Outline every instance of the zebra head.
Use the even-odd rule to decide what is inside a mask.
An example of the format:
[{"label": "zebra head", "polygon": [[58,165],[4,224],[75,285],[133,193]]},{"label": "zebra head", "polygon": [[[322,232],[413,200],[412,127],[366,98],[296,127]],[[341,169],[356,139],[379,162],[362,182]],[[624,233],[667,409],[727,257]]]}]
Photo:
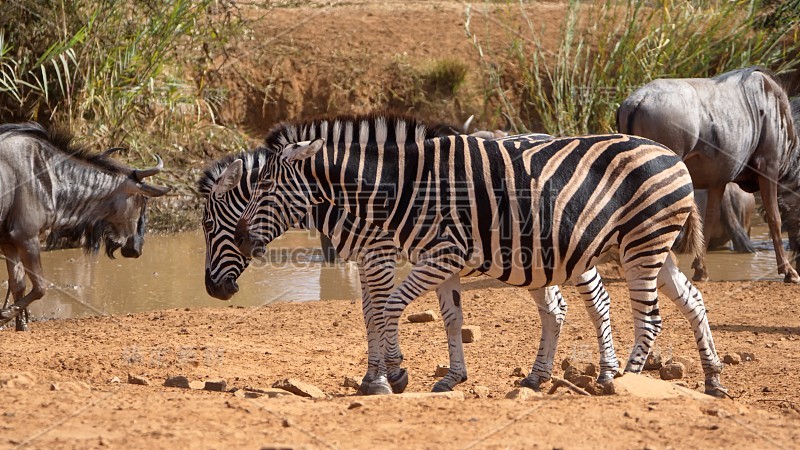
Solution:
[{"label": "zebra head", "polygon": [[236,249],[233,239],[234,228],[250,197],[251,191],[249,180],[254,158],[253,155],[239,155],[235,158],[230,158],[219,161],[206,171],[199,183],[199,188],[205,199],[202,224],[206,245],[205,284],[208,294],[218,299],[229,300],[238,290],[237,279],[251,261]]},{"label": "zebra head", "polygon": [[259,174],[259,183],[236,226],[235,233],[236,245],[242,253],[251,257],[260,257],[265,254],[267,245],[301,220],[313,205],[324,201],[323,195],[301,175],[298,166],[318,153],[325,145],[325,139],[317,139],[310,141],[306,141],[287,144],[282,150],[271,155]]}]

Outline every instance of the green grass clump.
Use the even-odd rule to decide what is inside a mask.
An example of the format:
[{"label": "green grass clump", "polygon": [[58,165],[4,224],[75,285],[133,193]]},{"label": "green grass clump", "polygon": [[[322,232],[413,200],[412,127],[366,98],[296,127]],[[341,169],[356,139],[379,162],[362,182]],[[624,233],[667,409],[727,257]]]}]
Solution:
[{"label": "green grass clump", "polygon": [[456,94],[465,81],[468,70],[467,64],[459,60],[446,58],[435,61],[428,70],[422,73],[420,77],[426,85],[426,89],[430,92],[442,95],[447,95],[451,96]]},{"label": "green grass clump", "polygon": [[[780,72],[792,69],[797,62],[794,56],[798,54],[798,14],[781,2],[750,0],[697,0],[689,2],[665,1],[659,5],[645,0],[610,0],[592,3],[570,0],[565,16],[556,29],[530,17],[527,3],[508,4],[500,9],[500,19],[487,17],[486,26],[500,24],[509,30],[507,41],[499,46],[490,44],[487,38],[481,39],[471,26],[472,10],[467,10],[467,31],[479,53],[488,89],[503,110],[516,119],[520,127],[564,136],[615,131],[615,113],[621,102],[636,88],[654,79],[668,77],[708,77],[737,68],[758,65]],[[545,48],[543,37],[553,33],[560,37],[558,48]]]}]

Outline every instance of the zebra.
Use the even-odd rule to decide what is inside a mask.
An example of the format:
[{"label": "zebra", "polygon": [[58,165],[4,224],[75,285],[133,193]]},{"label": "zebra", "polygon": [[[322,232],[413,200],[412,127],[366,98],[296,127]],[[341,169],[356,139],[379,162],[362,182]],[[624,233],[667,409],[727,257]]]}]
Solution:
[{"label": "zebra", "polygon": [[[415,265],[404,281],[390,294],[383,308],[381,346],[383,357],[375,385],[389,382],[404,375],[397,331],[400,316],[409,302],[431,289],[456,304],[461,296],[459,273],[470,268],[512,285],[538,288],[560,284],[587,270],[617,251],[629,289],[635,327],[635,341],[625,371],[639,373],[662,326],[658,302],[659,289],[673,301],[692,326],[704,371],[706,393],[718,396],[727,394],[719,379],[723,366],[716,351],[701,294],[680,271],[670,255],[670,248],[682,228],[686,224],[688,247],[697,255],[704,245],[691,180],[684,164],[670,149],[648,139],[620,134],[562,138],[538,142],[507,140],[494,142],[464,135],[413,141],[387,138],[385,127],[377,123],[378,142],[342,140],[342,129],[336,123],[304,141],[290,143],[267,159],[258,189],[236,228],[237,245],[246,253],[261,248],[283,232],[310,207],[330,202],[386,231]],[[435,384],[434,390],[448,390],[467,376],[464,371],[461,378]],[[448,327],[448,341],[452,347],[454,339]]]},{"label": "zebra", "polygon": [[[253,191],[259,173],[265,165],[268,157],[289,143],[319,134],[321,128],[330,122],[324,119],[301,124],[288,124],[275,127],[266,140],[266,145],[253,151],[226,157],[212,164],[198,180],[198,188],[205,200],[203,226],[206,243],[206,287],[209,295],[228,300],[238,289],[236,281],[251,260],[237,250],[233,241],[234,229]],[[362,291],[362,308],[368,336],[368,368],[362,384],[362,393],[367,393],[378,368],[380,356],[378,320],[384,303],[394,285],[394,278],[397,256],[396,246],[383,231],[329,203],[310,208],[306,219],[298,217],[296,225],[319,230],[321,234],[330,237],[342,258],[358,262]],[[530,291],[538,307],[543,326],[542,337],[536,359],[529,376],[523,380],[523,385],[536,388],[551,377],[558,335],[566,313],[566,304],[557,287]],[[609,298],[596,271],[592,268],[575,280],[597,330],[600,353],[600,382],[607,382],[618,372],[619,366],[613,346],[609,315]],[[376,124],[383,123],[396,136],[405,135],[408,140],[458,133],[439,132],[442,127],[430,127],[413,119],[395,116],[370,116],[332,118],[349,134],[346,141],[361,140],[360,131],[365,130],[367,140],[375,140]],[[464,366],[461,346],[454,354],[450,366],[454,371],[446,381],[457,376],[457,370]],[[533,141],[553,138],[547,135],[533,134],[506,138],[501,140],[525,139]],[[391,390],[396,393],[403,390],[408,379],[405,375],[392,383]],[[456,315],[448,312],[445,317],[458,317],[458,330],[453,330],[460,340],[460,303]],[[374,393],[387,393],[384,384],[373,388]],[[457,323],[451,319],[448,324],[452,327]]]}]

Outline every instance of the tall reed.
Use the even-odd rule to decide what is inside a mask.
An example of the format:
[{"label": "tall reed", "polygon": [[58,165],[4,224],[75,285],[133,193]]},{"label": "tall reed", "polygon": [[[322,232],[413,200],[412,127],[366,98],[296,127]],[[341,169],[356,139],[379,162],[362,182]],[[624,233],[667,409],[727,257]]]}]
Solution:
[{"label": "tall reed", "polygon": [[[653,2],[644,0],[611,0],[591,3],[569,0],[563,20],[560,24],[540,23],[532,16],[530,2],[508,3],[493,16],[484,10],[485,27],[500,25],[509,30],[506,41],[499,44],[488,40],[488,32],[476,32],[472,24],[474,10],[468,7],[466,29],[478,52],[490,94],[504,111],[515,118],[519,129],[541,131],[561,135],[609,132],[615,129],[615,112],[619,105],[635,88],[656,78],[669,77],[706,77],[744,66],[759,65],[781,72],[792,69],[798,62],[790,56],[798,54],[798,12],[786,11],[780,2],[777,7],[763,9],[765,1],[739,0],[724,1],[706,0]],[[558,48],[546,48],[543,43],[546,33],[556,33],[560,38]],[[780,14],[780,21],[769,21],[770,14]]]}]

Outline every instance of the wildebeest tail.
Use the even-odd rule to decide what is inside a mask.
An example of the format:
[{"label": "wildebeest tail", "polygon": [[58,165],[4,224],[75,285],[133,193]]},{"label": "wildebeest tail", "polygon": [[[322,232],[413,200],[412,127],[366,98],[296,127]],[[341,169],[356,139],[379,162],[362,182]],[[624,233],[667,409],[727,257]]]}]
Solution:
[{"label": "wildebeest tail", "polygon": [[731,202],[723,201],[720,209],[721,215],[720,221],[725,231],[731,238],[732,245],[735,252],[742,253],[755,253],[755,248],[747,232],[742,225],[739,218],[734,210]]},{"label": "wildebeest tail", "polygon": [[616,117],[616,126],[619,133],[628,134],[635,134],[633,130],[634,120],[641,101],[637,100],[635,104],[629,100],[625,100],[617,110]]},{"label": "wildebeest tail", "polygon": [[683,231],[683,236],[681,240],[674,250],[678,253],[688,253],[696,258],[704,252],[705,248],[705,243],[703,233],[703,225],[700,213],[696,203],[692,202],[692,208],[684,227]]}]

